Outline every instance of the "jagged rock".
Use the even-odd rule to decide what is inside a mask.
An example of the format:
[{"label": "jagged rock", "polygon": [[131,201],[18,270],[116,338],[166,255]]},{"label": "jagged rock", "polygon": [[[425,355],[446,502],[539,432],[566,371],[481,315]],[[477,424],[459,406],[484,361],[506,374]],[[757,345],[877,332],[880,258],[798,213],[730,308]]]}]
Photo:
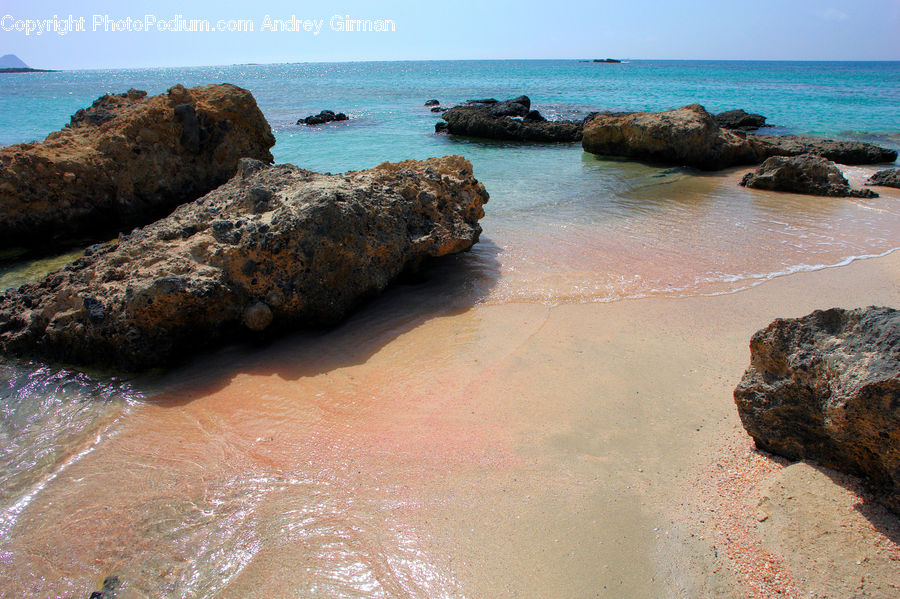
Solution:
[{"label": "jagged rock", "polygon": [[757,163],[757,155],[753,147],[743,135],[720,128],[712,115],[699,105],[690,105],[674,110],[656,113],[642,112],[619,114],[597,114],[585,125],[582,145],[585,151],[598,155],[626,157],[654,162],[712,170],[738,165]]},{"label": "jagged rock", "polygon": [[349,120],[349,117],[343,112],[336,113],[330,110],[323,110],[316,115],[311,115],[298,120],[296,124],[299,125],[318,125],[333,122],[344,121]]},{"label": "jagged rock", "polygon": [[440,104],[439,100],[435,99],[429,99],[431,100],[427,100],[424,104],[425,107],[437,106]]},{"label": "jagged rock", "polygon": [[492,99],[478,100],[470,100],[464,105],[453,107],[442,114],[443,122],[436,123],[435,132],[492,139],[516,141],[567,142],[578,141],[581,137],[583,126],[581,121],[547,121],[536,111],[531,111],[531,101],[526,95],[500,102]]},{"label": "jagged rock", "polygon": [[762,115],[752,113],[748,113],[742,109],[738,109],[715,114],[716,123],[722,128],[726,129],[749,130],[755,130],[760,128],[766,126],[766,117]]},{"label": "jagged rock", "polygon": [[806,136],[773,136],[749,134],[746,136],[754,146],[761,160],[773,156],[794,156],[804,154],[816,154],[835,162],[848,165],[878,164],[894,162],[898,156],[897,151],[864,142],[842,141]]},{"label": "jagged rock", "polygon": [[888,508],[900,515],[900,312],[885,306],[851,310],[835,309],[819,311],[798,319],[778,319],[753,336],[750,344],[751,362],[734,394],[741,421],[760,449],[798,460],[813,459],[826,466],[868,478]]},{"label": "jagged rock", "polygon": [[900,169],[885,169],[879,171],[874,174],[867,180],[866,185],[873,185],[900,188]]},{"label": "jagged rock", "polygon": [[181,355],[227,340],[266,336],[294,328],[333,325],[363,299],[380,291],[405,269],[415,268],[425,259],[467,250],[478,240],[487,192],[473,176],[471,164],[458,155],[425,160],[382,164],[370,170],[334,175],[319,174],[288,165],[267,166],[260,161],[242,160],[236,177],[197,201],[179,207],[170,216],[135,231],[115,243],[91,246],[82,258],[41,280],[0,295],[0,349],[6,353],[67,362],[139,369],[170,363]]},{"label": "jagged rock", "polygon": [[431,112],[436,113],[441,113],[445,112],[449,109],[448,108],[439,106],[435,106],[430,109]]},{"label": "jagged rock", "polygon": [[197,198],[230,179],[241,156],[271,161],[270,149],[275,141],[269,126],[250,92],[226,83],[187,89],[178,84],[164,94],[148,98],[145,91],[129,90],[126,94],[102,96],[88,108],[77,111],[66,128],[50,134],[43,142],[13,145],[0,149],[0,247],[19,245],[30,247],[48,246],[58,239],[108,236],[166,215],[177,205]]},{"label": "jagged rock", "polygon": [[853,189],[834,163],[820,156],[809,154],[795,156],[774,156],[766,160],[753,172],[745,174],[739,185],[757,189],[836,197],[877,197],[879,195],[867,189]]}]

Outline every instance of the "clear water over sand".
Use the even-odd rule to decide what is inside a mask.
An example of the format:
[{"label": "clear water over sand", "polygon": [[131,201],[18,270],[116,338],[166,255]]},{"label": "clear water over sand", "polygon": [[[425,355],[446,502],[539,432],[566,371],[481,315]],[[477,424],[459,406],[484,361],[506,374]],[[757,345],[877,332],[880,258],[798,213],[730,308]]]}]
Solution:
[{"label": "clear water over sand", "polygon": [[[120,576],[123,596],[481,597],[618,595],[655,597],[700,585],[700,595],[723,583],[680,546],[680,530],[662,510],[676,488],[688,486],[688,458],[709,445],[711,432],[733,424],[728,395],[744,365],[748,335],[771,318],[817,305],[795,287],[774,298],[786,307],[726,295],[777,277],[890,253],[900,245],[900,193],[882,188],[877,200],[818,198],[744,190],[736,184],[744,170],[710,174],[593,158],[575,146],[511,145],[431,136],[435,117],[420,105],[430,97],[454,99],[529,92],[538,109],[570,115],[591,108],[661,108],[701,100],[718,109],[745,106],[804,132],[853,130],[891,141],[898,131],[878,108],[898,96],[896,71],[806,73],[808,89],[794,86],[790,65],[756,65],[749,75],[723,63],[708,85],[699,86],[696,65],[655,65],[638,80],[597,70],[617,65],[481,65],[409,66],[329,67],[304,66],[58,74],[44,80],[17,80],[15,91],[48,108],[0,130],[6,142],[41,137],[106,87],[119,92],[133,85],[158,92],[171,83],[230,80],[252,89],[277,131],[276,159],[332,172],[369,166],[382,160],[459,153],[469,158],[491,195],[481,241],[472,252],[435,263],[425,282],[395,287],[332,331],[294,334],[266,348],[229,347],[173,371],[123,379],[38,364],[4,363],[0,375],[0,595],[87,596],[109,575]],[[0,264],[0,283],[18,285],[60,265],[67,257],[42,261],[7,259]],[[292,120],[323,108],[346,109],[357,121],[314,130],[295,127]],[[842,288],[840,276],[818,284],[838,301],[890,301],[896,282],[876,294]],[[854,89],[866,89],[868,112],[843,97]],[[826,102],[795,110],[778,94]],[[769,85],[743,93],[742,80],[766,76]],[[844,172],[859,185],[873,168],[850,167]],[[650,296],[652,303],[619,301]]]}]

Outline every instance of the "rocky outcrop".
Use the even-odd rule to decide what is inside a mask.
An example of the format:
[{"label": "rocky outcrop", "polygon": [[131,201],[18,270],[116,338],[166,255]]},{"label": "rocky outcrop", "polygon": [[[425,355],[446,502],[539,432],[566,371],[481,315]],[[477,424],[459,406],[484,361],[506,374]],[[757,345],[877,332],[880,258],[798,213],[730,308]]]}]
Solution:
[{"label": "rocky outcrop", "polygon": [[609,113],[591,114],[585,125],[582,143],[584,150],[597,155],[623,157],[671,165],[692,167],[707,170],[759,163],[772,156],[794,156],[804,154],[816,154],[843,164],[871,164],[895,161],[898,152],[867,143],[838,141],[808,137],[756,135],[722,128],[716,118],[699,105],[689,105],[678,109],[663,112]]},{"label": "rocky outcrop", "polygon": [[431,100],[427,100],[424,104],[424,106],[428,107],[437,106],[440,104],[440,101],[436,99],[429,99]]},{"label": "rocky outcrop", "polygon": [[349,117],[343,112],[336,113],[330,110],[323,110],[316,115],[310,115],[297,121],[296,125],[319,125],[332,122],[349,120]]},{"label": "rocky outcrop", "polygon": [[63,130],[50,134],[43,142],[13,145],[0,149],[0,247],[19,245],[33,247],[50,245],[55,240],[114,234],[137,224],[144,224],[169,213],[177,205],[195,199],[228,180],[235,172],[239,158],[248,157],[271,162],[270,149],[275,141],[268,124],[250,92],[229,84],[187,88],[177,84],[164,94],[148,98],[146,92],[131,90],[124,94],[103,96],[86,109],[79,110]]},{"label": "rocky outcrop", "polygon": [[886,186],[889,187],[900,188],[900,169],[886,169],[878,171],[867,180],[866,185]]},{"label": "rocky outcrop", "polygon": [[758,163],[757,153],[746,137],[720,128],[713,116],[700,105],[689,105],[675,110],[655,113],[641,112],[626,114],[597,114],[585,125],[582,145],[585,151],[598,155],[627,157],[646,161],[712,170],[738,165]]},{"label": "rocky outcrop", "polygon": [[531,110],[531,101],[526,95],[499,102],[494,99],[470,100],[464,105],[453,107],[442,114],[444,121],[436,124],[435,131],[465,136],[514,141],[559,142],[572,142],[581,139],[583,124],[579,121],[548,121],[537,111]]},{"label": "rocky outcrop", "polygon": [[458,155],[425,160],[382,164],[370,170],[334,175],[319,174],[288,165],[267,166],[261,162],[245,159],[233,179],[197,201],[179,207],[171,215],[121,238],[118,242],[90,247],[79,260],[37,282],[0,295],[0,350],[6,353],[67,362],[140,369],[169,363],[181,355],[227,340],[265,336],[300,327],[318,327],[335,323],[365,298],[379,292],[404,270],[414,268],[428,258],[467,250],[478,240],[487,192],[473,176],[471,164]]},{"label": "rocky outcrop", "polygon": [[757,129],[766,126],[766,117],[762,115],[752,113],[748,113],[742,109],[738,109],[715,114],[716,123],[722,128],[748,131]]},{"label": "rocky outcrop", "polygon": [[848,181],[834,163],[820,156],[808,154],[796,156],[774,156],[766,160],[753,172],[745,174],[739,185],[757,189],[789,192],[814,195],[842,197],[879,197],[869,189],[852,189]]},{"label": "rocky outcrop", "polygon": [[867,477],[890,509],[900,514],[900,311],[884,307],[871,307],[866,309],[817,311],[800,319],[779,319],[754,335],[750,343],[751,363],[733,394],[741,421],[760,449],[798,460],[811,459],[832,468]]},{"label": "rocky outcrop", "polygon": [[750,134],[746,136],[754,146],[759,156],[763,159],[773,156],[795,156],[803,154],[815,154],[837,163],[849,165],[859,165],[889,163],[895,161],[898,156],[897,151],[865,142],[843,141],[805,136],[773,136]]}]

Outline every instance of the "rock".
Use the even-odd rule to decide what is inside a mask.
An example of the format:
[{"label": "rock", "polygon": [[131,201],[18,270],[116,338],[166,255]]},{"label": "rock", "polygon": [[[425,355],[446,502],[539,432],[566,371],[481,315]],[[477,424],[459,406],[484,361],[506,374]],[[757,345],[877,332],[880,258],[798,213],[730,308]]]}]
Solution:
[{"label": "rock", "polygon": [[870,307],[852,310],[834,309],[819,311],[798,319],[779,319],[752,336],[750,365],[733,393],[742,424],[760,449],[798,460],[811,459],[831,468],[867,478],[888,508],[900,515],[900,311],[885,307]]},{"label": "rock", "polygon": [[448,108],[437,106],[430,108],[430,112],[437,113],[442,113],[448,110]]},{"label": "rock", "polygon": [[610,58],[606,58],[604,59],[593,59],[594,64],[595,63],[604,63],[617,64],[622,62],[621,60]]},{"label": "rock", "polygon": [[76,238],[101,238],[166,215],[179,204],[192,201],[231,178],[242,156],[271,162],[270,149],[275,141],[269,126],[250,92],[227,83],[187,89],[177,84],[165,94],[148,98],[146,92],[131,90],[124,94],[103,96],[86,109],[79,110],[65,129],[50,134],[43,142],[13,145],[0,149],[0,247],[14,246],[41,247]]},{"label": "rock", "polygon": [[232,340],[266,338],[290,329],[333,325],[364,299],[384,289],[396,276],[430,258],[467,250],[478,240],[487,192],[473,176],[471,164],[458,155],[419,161],[385,163],[369,170],[335,175],[318,174],[289,165],[268,166],[255,160],[242,160],[234,178],[197,201],[181,206],[169,216],[124,236],[118,242],[91,247],[84,257],[38,282],[0,295],[0,349],[5,353],[72,363],[93,364],[136,370],[170,363],[197,350]]},{"label": "rock", "polygon": [[772,136],[748,134],[747,139],[753,144],[762,160],[771,156],[794,156],[804,154],[817,154],[837,163],[849,165],[877,164],[894,162],[898,156],[897,151],[881,147],[870,143],[850,141],[842,141],[806,136]]},{"label": "rock", "polygon": [[500,102],[493,100],[468,101],[466,105],[456,106],[443,113],[444,122],[437,123],[434,130],[438,133],[446,132],[456,135],[515,141],[566,142],[578,141],[581,137],[583,125],[580,121],[548,121],[542,117],[538,111],[531,111],[531,100],[526,95]]},{"label": "rock", "polygon": [[874,185],[900,188],[900,169],[885,169],[879,171],[874,174],[867,180],[866,185]]},{"label": "rock", "polygon": [[774,156],[766,160],[753,172],[745,174],[739,185],[752,188],[815,195],[843,197],[879,197],[869,189],[852,189],[844,176],[834,163],[820,156],[809,154],[795,156]]},{"label": "rock", "polygon": [[349,117],[343,112],[336,113],[330,110],[322,110],[319,114],[308,116],[297,121],[296,125],[318,125],[333,122],[344,121],[349,120]]},{"label": "rock", "polygon": [[754,130],[766,126],[766,117],[758,114],[748,113],[741,109],[737,109],[716,114],[715,117],[717,123],[721,128],[743,130]]},{"label": "rock", "polygon": [[103,582],[101,590],[92,592],[89,599],[115,599],[118,595],[118,590],[120,586],[120,579],[116,576],[108,576]]},{"label": "rock", "polygon": [[440,104],[439,100],[435,99],[429,99],[431,100],[427,100],[424,104],[424,106],[428,107],[433,106],[437,106]]},{"label": "rock", "polygon": [[720,128],[712,115],[699,105],[689,105],[678,109],[655,113],[641,112],[621,114],[597,114],[585,125],[582,145],[585,151],[603,156],[619,156],[654,162],[712,170],[744,164],[755,164],[758,160],[756,151],[743,135]]}]

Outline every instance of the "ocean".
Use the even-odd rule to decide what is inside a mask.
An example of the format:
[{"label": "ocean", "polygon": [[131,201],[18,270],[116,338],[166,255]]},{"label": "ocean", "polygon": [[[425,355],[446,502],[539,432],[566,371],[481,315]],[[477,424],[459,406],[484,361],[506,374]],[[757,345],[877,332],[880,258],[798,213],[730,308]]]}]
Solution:
[{"label": "ocean", "polygon": [[[525,144],[463,139],[433,133],[438,116],[423,105],[433,97],[447,107],[471,98],[527,96],[547,118],[579,118],[594,110],[663,110],[698,102],[712,112],[741,108],[768,117],[767,133],[810,134],[869,141],[900,150],[900,62],[782,62],[628,61],[621,64],[546,60],[542,61],[459,61],[254,65],[15,74],[0,78],[0,145],[38,140],[67,123],[70,115],[103,94],[138,88],[157,95],[178,82],[187,86],[226,82],[250,89],[275,132],[274,159],[317,171],[340,172],[408,158],[463,154],[490,194],[481,242],[470,252],[435,264],[424,284],[397,287],[352,318],[353,330],[290,336],[285,355],[317,363],[310,373],[299,367],[293,380],[312,404],[300,409],[295,395],[279,403],[263,387],[256,390],[269,409],[285,409],[295,424],[312,413],[360,409],[361,396],[378,391],[343,381],[345,394],[324,400],[313,379],[341,375],[342,353],[369,338],[410,335],[425,322],[474,307],[541,306],[734,293],[789,273],[822,269],[895,252],[900,246],[900,205],[890,193],[874,199],[827,198],[753,192],[736,185],[745,168],[713,173],[593,157],[576,144]],[[28,362],[0,362],[0,546],[0,594],[27,591],[43,596],[88,594],[108,574],[120,575],[137,592],[153,596],[211,596],[220,592],[254,560],[266,539],[282,534],[301,536],[306,522],[319,535],[307,559],[302,596],[396,595],[377,573],[386,560],[405,564],[399,587],[410,596],[458,596],[447,565],[423,556],[395,513],[372,535],[335,516],[351,509],[355,497],[331,493],[333,478],[277,476],[234,465],[247,459],[240,426],[205,442],[192,437],[197,457],[216,451],[229,466],[211,475],[168,462],[164,451],[122,457],[120,450],[179,441],[162,430],[136,432],[134,422],[154,422],[148,415],[169,405],[168,418],[196,419],[202,430],[217,430],[218,415],[189,408],[191,391],[223,376],[240,377],[242,360],[258,360],[258,349],[234,347],[173,372],[127,377]],[[0,260],[0,288],[14,287],[59,267],[79,255],[77,247],[65,254],[28,261],[9,251]],[[102,515],[105,488],[126,483],[130,509],[142,511],[128,526]],[[296,120],[324,109],[347,112],[351,120],[318,127],[297,126]],[[80,519],[64,537],[72,546],[59,549],[60,505],[78,506]],[[228,414],[264,438],[257,415],[236,400]],[[367,526],[374,527],[382,495],[367,490]],[[847,167],[844,173],[858,186],[875,168]],[[264,506],[294,515],[284,521],[259,515]],[[404,357],[417,372],[426,367],[412,348]],[[447,342],[461,351],[472,340],[464,336]],[[183,496],[169,502],[165,485],[174,485]],[[292,436],[289,430],[273,430],[273,438]]]}]

